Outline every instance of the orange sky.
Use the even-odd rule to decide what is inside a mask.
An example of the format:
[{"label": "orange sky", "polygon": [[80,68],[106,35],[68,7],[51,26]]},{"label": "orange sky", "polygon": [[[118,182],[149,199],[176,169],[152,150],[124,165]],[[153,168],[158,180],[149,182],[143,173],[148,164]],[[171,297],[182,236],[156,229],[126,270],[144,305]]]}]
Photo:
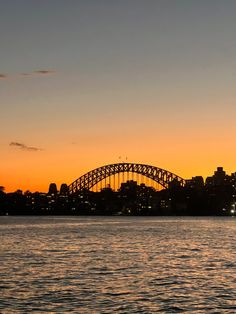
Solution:
[{"label": "orange sky", "polygon": [[196,175],[211,176],[217,166],[223,166],[228,174],[236,171],[235,125],[236,107],[235,75],[236,71],[236,22],[235,18],[236,2],[202,1],[149,1],[145,2],[129,1],[65,1],[35,2],[10,0],[0,3],[1,68],[0,73],[0,132],[0,183],[8,192],[18,189],[36,191],[47,191],[50,182],[56,182],[59,187],[62,182],[69,184],[83,174],[99,166],[120,161],[118,156],[128,157],[128,161],[153,165],[171,171],[186,179]]},{"label": "orange sky", "polygon": [[[78,143],[67,143],[62,139],[56,143],[55,142],[53,147],[49,145],[40,151],[26,151],[8,146],[6,152],[1,157],[5,162],[2,170],[3,178],[5,178],[4,184],[7,188],[7,191],[13,191],[19,188],[23,190],[40,191],[47,191],[50,182],[56,182],[59,188],[61,183],[70,183],[86,172],[105,164],[111,163],[120,162],[119,156],[128,157],[128,162],[137,162],[149,164],[171,171],[184,178],[190,178],[195,175],[211,175],[217,166],[223,166],[226,164],[225,170],[230,173],[235,171],[233,154],[234,150],[231,146],[233,139],[233,135],[227,138],[222,134],[206,135],[203,131],[196,134],[190,131],[189,134],[179,131],[169,135],[167,131],[164,138],[160,137],[153,130],[150,135],[146,132],[137,133],[135,137],[133,134],[121,134],[101,136],[96,135],[86,136],[82,138],[78,138]],[[232,154],[227,153],[231,151]]]}]

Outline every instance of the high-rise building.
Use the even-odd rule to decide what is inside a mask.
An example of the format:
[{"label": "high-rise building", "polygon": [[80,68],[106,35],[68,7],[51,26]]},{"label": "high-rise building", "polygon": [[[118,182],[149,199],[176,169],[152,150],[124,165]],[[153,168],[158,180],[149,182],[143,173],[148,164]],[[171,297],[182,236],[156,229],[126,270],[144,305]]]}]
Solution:
[{"label": "high-rise building", "polygon": [[206,185],[209,186],[221,186],[229,184],[230,180],[230,178],[225,172],[223,169],[223,167],[217,167],[217,169],[212,177],[207,177],[206,181]]},{"label": "high-rise building", "polygon": [[63,195],[67,195],[68,193],[68,187],[66,183],[62,183],[64,184],[61,184],[60,190],[60,194]]},{"label": "high-rise building", "polygon": [[56,195],[58,191],[57,189],[57,185],[55,183],[51,183],[49,186],[49,189],[48,194],[52,194]]}]

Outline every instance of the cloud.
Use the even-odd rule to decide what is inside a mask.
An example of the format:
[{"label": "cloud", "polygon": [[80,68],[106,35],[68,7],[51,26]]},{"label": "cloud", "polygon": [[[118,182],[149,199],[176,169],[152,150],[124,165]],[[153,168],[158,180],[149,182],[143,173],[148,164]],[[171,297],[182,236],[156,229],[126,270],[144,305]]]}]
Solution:
[{"label": "cloud", "polygon": [[33,73],[43,75],[48,75],[53,74],[56,72],[53,70],[36,70],[38,71],[34,71]]},{"label": "cloud", "polygon": [[[14,78],[18,78],[21,77],[28,78],[33,77],[37,75],[42,76],[46,76],[55,74],[56,72],[55,70],[45,69],[40,69],[30,72],[22,72],[14,75],[13,73],[12,77]],[[0,80],[4,80],[8,78],[10,76],[6,75],[8,74],[0,73]]]},{"label": "cloud", "polygon": [[41,69],[43,70],[38,70],[31,72],[23,72],[18,74],[22,77],[32,77],[36,75],[42,76],[46,76],[50,75],[55,74],[56,71],[55,70],[51,70]]},{"label": "cloud", "polygon": [[5,74],[0,73],[0,79],[7,79],[8,76]]},{"label": "cloud", "polygon": [[41,151],[42,149],[36,147],[28,146],[22,143],[16,142],[12,142],[8,145],[11,146],[13,146],[20,149],[27,151]]},{"label": "cloud", "polygon": [[20,73],[20,77],[21,76],[25,77],[26,75],[26,77],[31,75],[31,73]]}]

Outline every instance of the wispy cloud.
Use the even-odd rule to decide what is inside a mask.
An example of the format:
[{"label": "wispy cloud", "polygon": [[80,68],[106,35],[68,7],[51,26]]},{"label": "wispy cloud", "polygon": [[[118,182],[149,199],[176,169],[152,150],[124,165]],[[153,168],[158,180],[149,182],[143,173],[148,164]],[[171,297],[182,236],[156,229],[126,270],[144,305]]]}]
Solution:
[{"label": "wispy cloud", "polygon": [[43,75],[48,75],[53,74],[57,71],[51,70],[36,70],[38,71],[34,71],[33,73]]},{"label": "wispy cloud", "polygon": [[27,77],[33,74],[29,73],[20,73],[20,76]]},{"label": "wispy cloud", "polygon": [[27,77],[25,78],[36,76],[46,76],[55,74],[56,72],[55,70],[43,69],[39,70],[37,70],[30,72],[23,72],[19,74],[22,77]]},{"label": "wispy cloud", "polygon": [[7,79],[8,76],[5,74],[0,73],[0,79],[3,79],[1,80],[6,79]]},{"label": "wispy cloud", "polygon": [[29,72],[22,72],[17,74],[13,74],[9,76],[8,74],[0,73],[0,80],[4,80],[10,78],[16,78],[16,79],[21,77],[30,78],[36,76],[47,76],[55,74],[56,72],[55,70],[47,69],[41,69],[37,70]]},{"label": "wispy cloud", "polygon": [[29,146],[26,145],[22,143],[16,142],[12,142],[8,145],[11,146],[27,151],[41,151],[42,149],[37,147]]}]

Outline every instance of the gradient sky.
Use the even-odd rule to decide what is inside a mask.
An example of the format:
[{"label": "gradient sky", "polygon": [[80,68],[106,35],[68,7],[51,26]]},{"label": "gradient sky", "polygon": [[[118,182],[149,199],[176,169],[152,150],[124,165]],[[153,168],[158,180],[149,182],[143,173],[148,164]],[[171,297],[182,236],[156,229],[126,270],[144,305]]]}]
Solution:
[{"label": "gradient sky", "polygon": [[89,0],[20,0],[0,0],[0,153],[0,184],[10,191],[18,189],[47,191],[50,182],[55,182],[59,185],[64,182],[69,184],[82,174],[99,166],[120,161],[118,156],[128,157],[128,161],[150,164],[169,170],[186,179],[196,175],[210,176],[217,166],[223,166],[229,174],[236,171],[236,0],[230,0]]}]

